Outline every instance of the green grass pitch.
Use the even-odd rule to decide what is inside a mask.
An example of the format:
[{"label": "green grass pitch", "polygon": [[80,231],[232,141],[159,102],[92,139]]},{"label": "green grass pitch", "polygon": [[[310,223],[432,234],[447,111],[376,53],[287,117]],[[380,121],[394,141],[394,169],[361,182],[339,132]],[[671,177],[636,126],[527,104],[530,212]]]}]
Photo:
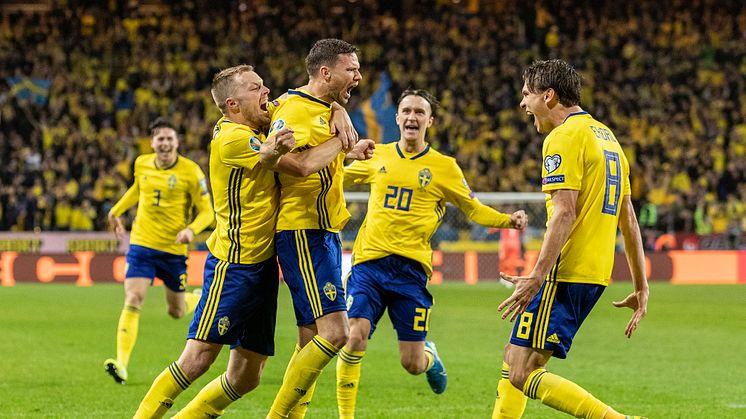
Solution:
[{"label": "green grass pitch", "polygon": [[[652,283],[648,316],[630,341],[622,334],[631,312],[612,308],[609,301],[625,296],[632,286],[628,283],[611,285],[578,334],[567,360],[552,360],[548,369],[576,382],[624,413],[645,415],[651,418],[746,418],[746,286],[680,286]],[[138,341],[129,366],[130,381],[124,386],[118,385],[103,371],[102,360],[115,355],[115,329],[122,302],[123,286],[111,284],[82,288],[66,285],[20,285],[0,290],[0,417],[91,418],[130,418],[155,376],[180,355],[189,319],[171,320],[166,313],[162,287],[151,288],[142,314]],[[429,337],[436,342],[449,374],[448,390],[439,397],[430,392],[423,376],[409,376],[399,365],[395,334],[385,316],[365,355],[357,413],[359,418],[490,418],[503,347],[511,330],[510,324],[498,319],[496,305],[511,292],[494,282],[475,285],[451,284],[430,287],[436,301],[431,318]],[[269,360],[261,386],[230,407],[225,418],[263,418],[277,390],[296,337],[288,290],[281,286],[276,342],[278,354]],[[334,360],[322,375],[307,418],[336,418],[334,387]],[[183,407],[200,388],[225,368],[227,349],[211,369],[178,398],[171,414]],[[568,418],[530,399],[524,418]]]}]

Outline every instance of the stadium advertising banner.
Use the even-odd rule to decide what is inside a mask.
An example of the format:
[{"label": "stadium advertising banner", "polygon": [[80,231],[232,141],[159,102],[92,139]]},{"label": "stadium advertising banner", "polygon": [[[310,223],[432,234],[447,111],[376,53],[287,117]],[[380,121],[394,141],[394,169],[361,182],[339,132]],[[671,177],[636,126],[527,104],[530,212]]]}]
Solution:
[{"label": "stadium advertising banner", "polygon": [[[11,286],[18,282],[31,283],[67,283],[84,286],[100,283],[124,281],[126,264],[125,255],[126,247],[106,233],[63,233],[59,234],[0,234],[0,285]],[[677,284],[723,284],[746,283],[746,251],[671,251],[646,254],[647,275],[651,280],[670,282]],[[496,281],[500,271],[515,274],[530,271],[539,253],[533,250],[508,258],[496,252],[446,252],[436,251],[433,255],[433,273],[431,283],[438,284],[444,281],[463,281],[472,284],[482,281]],[[202,271],[207,252],[203,250],[192,250],[189,255],[188,266],[188,285],[202,285]],[[620,253],[616,256],[612,277],[614,281],[627,281],[631,279],[624,254]],[[343,271],[348,273],[351,263],[351,253],[345,252],[343,256]]]}]

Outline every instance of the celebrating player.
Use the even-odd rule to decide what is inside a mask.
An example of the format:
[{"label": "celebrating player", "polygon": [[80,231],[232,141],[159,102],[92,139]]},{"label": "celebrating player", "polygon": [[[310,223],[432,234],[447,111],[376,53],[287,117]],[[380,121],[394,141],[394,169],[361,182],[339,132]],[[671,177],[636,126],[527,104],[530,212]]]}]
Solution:
[{"label": "celebrating player", "polygon": [[[310,401],[318,375],[347,341],[349,332],[341,274],[341,244],[338,233],[350,217],[345,205],[342,186],[344,154],[340,153],[331,163],[316,174],[301,178],[280,173],[281,193],[277,229],[277,252],[285,280],[291,292],[299,331],[298,346],[288,365],[282,384],[269,413],[272,418],[285,418],[298,406],[292,416],[302,417]],[[328,128],[332,102],[346,105],[352,91],[362,78],[355,47],[339,39],[323,39],[315,43],[306,58],[306,67],[310,82],[304,88],[288,91],[273,114],[270,134],[289,125],[295,131],[296,151],[321,147],[332,138]],[[372,140],[360,140],[357,146],[362,158],[369,157],[373,147]]]},{"label": "celebrating player", "polygon": [[[207,370],[217,357],[223,345],[231,345],[227,371],[206,385],[175,417],[216,417],[222,414],[227,406],[258,386],[266,359],[274,353],[274,335],[279,277],[275,255],[274,236],[279,193],[276,185],[274,173],[262,165],[278,166],[289,172],[298,174],[316,171],[324,167],[348,144],[355,141],[346,134],[352,132],[350,124],[336,123],[343,134],[322,147],[291,156],[285,154],[295,145],[292,129],[286,128],[277,131],[270,141],[265,141],[265,133],[261,130],[271,121],[267,101],[269,90],[251,66],[241,65],[221,71],[215,75],[211,91],[213,98],[223,115],[214,128],[210,157],[210,179],[217,212],[217,227],[207,241],[209,252],[205,265],[203,292],[189,330],[187,343],[180,357],[157,377],[138,408],[135,418],[157,418],[163,416],[178,395]],[[341,121],[348,121],[347,114],[341,113]]]},{"label": "celebrating player", "polygon": [[372,184],[367,215],[361,226],[354,245],[352,270],[346,284],[348,314],[350,318],[350,340],[340,352],[337,362],[337,398],[340,418],[353,418],[361,370],[361,360],[378,322],[386,309],[398,336],[401,366],[414,376],[426,372],[427,382],[436,394],[445,392],[447,381],[446,371],[433,343],[425,340],[428,331],[432,298],[426,287],[432,272],[430,240],[440,224],[446,209],[446,202],[452,202],[472,220],[486,227],[523,229],[528,219],[523,210],[508,216],[482,204],[470,190],[462,172],[455,160],[432,149],[425,139],[427,130],[432,124],[438,103],[427,90],[410,90],[403,91],[399,99],[396,121],[400,131],[400,141],[379,147],[371,160],[355,162],[345,168],[345,184]]},{"label": "celebrating player", "polygon": [[608,284],[612,270],[617,227],[621,228],[626,253],[634,284],[634,292],[614,306],[629,307],[634,311],[624,333],[630,337],[647,312],[648,290],[641,236],[630,197],[629,165],[616,138],[608,128],[580,107],[581,78],[572,66],[561,60],[536,61],[524,71],[521,108],[534,117],[534,125],[539,133],[548,134],[543,144],[542,190],[547,193],[548,226],[536,265],[528,276],[500,275],[516,285],[513,294],[499,305],[503,318],[517,319],[509,344],[505,347],[503,367],[493,418],[521,418],[528,397],[539,400],[546,405],[577,417],[615,419],[628,418],[597,399],[575,383],[546,371],[545,367],[551,356],[565,358],[578,329]]},{"label": "celebrating player", "polygon": [[[156,276],[165,282],[169,316],[178,318],[194,310],[200,295],[185,293],[186,275],[187,245],[200,232],[213,222],[214,214],[204,174],[196,163],[178,154],[179,142],[175,128],[168,121],[159,118],[151,124],[151,145],[155,153],[140,156],[135,160],[134,183],[108,213],[108,218],[118,239],[123,240],[126,231],[120,216],[133,205],[138,205],[126,258],[125,300],[117,328],[117,359],[106,359],[104,369],[119,383],[123,384],[127,381],[129,360],[137,338],[140,312],[149,286]],[[191,214],[192,206],[196,207],[198,213],[194,220],[187,225],[186,214]]]}]

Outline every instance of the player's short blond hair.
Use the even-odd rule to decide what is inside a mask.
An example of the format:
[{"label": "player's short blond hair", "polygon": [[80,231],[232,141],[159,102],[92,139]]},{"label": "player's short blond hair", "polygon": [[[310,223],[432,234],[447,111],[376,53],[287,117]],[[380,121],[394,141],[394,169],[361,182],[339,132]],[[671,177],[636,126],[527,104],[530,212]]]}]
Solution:
[{"label": "player's short blond hair", "polygon": [[240,65],[224,69],[219,72],[214,76],[211,89],[211,94],[215,103],[224,115],[227,111],[225,102],[227,98],[234,95],[237,87],[236,82],[236,77],[241,74],[248,72],[254,71],[253,66],[245,64]]}]

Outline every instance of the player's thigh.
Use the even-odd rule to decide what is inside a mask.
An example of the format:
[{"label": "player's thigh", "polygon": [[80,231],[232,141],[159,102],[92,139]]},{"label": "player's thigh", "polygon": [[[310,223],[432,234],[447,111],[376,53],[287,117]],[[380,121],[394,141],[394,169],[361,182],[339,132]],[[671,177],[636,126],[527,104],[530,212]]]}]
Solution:
[{"label": "player's thigh", "polygon": [[171,254],[166,252],[162,252],[156,263],[156,276],[162,280],[166,288],[176,293],[184,292],[186,288],[187,273],[187,256]]},{"label": "player's thigh", "polygon": [[[385,297],[383,288],[381,286],[385,281],[386,271],[381,269],[379,260],[374,260],[361,263],[353,266],[346,284],[346,302],[349,318],[359,320],[367,320],[367,334],[364,335],[366,339],[372,336],[380,319],[385,311],[386,307],[384,300]],[[360,332],[360,329],[353,330],[353,324],[351,321],[351,334],[356,334]]]},{"label": "player's thigh", "polygon": [[346,310],[341,275],[341,246],[338,234],[322,230],[295,230],[277,232],[276,245],[284,279],[291,293],[297,324],[301,326],[312,324],[317,319],[330,313]]},{"label": "player's thigh", "polygon": [[[244,344],[243,337],[261,333],[260,337],[263,342],[273,342],[274,323],[276,312],[278,281],[277,264],[275,258],[254,264],[232,264],[215,258],[212,254],[208,254],[204,271],[203,294],[195,310],[195,314],[189,329],[188,338],[216,343],[233,345]],[[263,344],[261,348],[243,347],[259,352],[267,347]]]},{"label": "player's thigh", "polygon": [[125,278],[146,278],[152,281],[155,277],[156,270],[156,266],[158,259],[158,252],[154,249],[142,246],[134,245],[130,245],[126,255]]},{"label": "player's thigh", "polygon": [[515,346],[551,351],[552,355],[559,358],[565,358],[572,344],[573,339],[583,322],[600,297],[605,287],[601,285],[550,281],[545,281],[541,288],[526,309],[516,321],[510,339],[510,343]]},{"label": "player's thigh", "polygon": [[430,314],[434,299],[427,289],[427,277],[419,263],[399,256],[390,257],[391,269],[397,273],[391,276],[391,281],[386,284],[386,302],[388,306],[389,316],[397,333],[399,341],[424,341],[430,326]]}]

